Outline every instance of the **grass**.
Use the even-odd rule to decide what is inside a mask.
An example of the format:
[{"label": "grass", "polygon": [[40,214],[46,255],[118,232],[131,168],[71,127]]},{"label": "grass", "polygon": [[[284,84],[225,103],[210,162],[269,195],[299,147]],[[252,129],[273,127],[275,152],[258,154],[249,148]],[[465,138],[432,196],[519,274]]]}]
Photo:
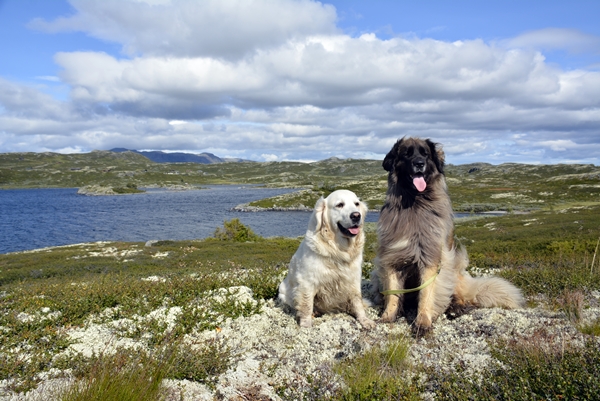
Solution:
[{"label": "grass", "polygon": [[479,271],[488,271],[501,270],[499,274],[508,279],[524,290],[526,295],[544,294],[553,299],[562,296],[565,290],[580,290],[587,293],[594,289],[600,288],[600,274],[591,270],[591,264],[597,252],[595,247],[600,230],[599,214],[600,206],[589,206],[561,210],[557,212],[541,211],[524,215],[515,214],[496,218],[488,218],[458,223],[455,232],[458,238],[469,254],[471,264],[470,268]]},{"label": "grass", "polygon": [[212,387],[218,374],[222,373],[230,366],[231,350],[219,341],[214,340],[201,344],[186,344],[169,338],[152,354],[138,350],[126,349],[119,349],[116,353],[95,355],[89,358],[74,358],[70,360],[63,359],[56,364],[59,366],[63,365],[70,368],[75,379],[75,384],[67,387],[61,391],[58,398],[62,401],[93,400],[152,401],[166,400],[166,393],[162,385],[164,379],[187,380],[198,382]]},{"label": "grass", "polygon": [[592,336],[600,336],[600,319],[596,319],[596,320],[590,323],[581,325],[580,326],[579,328],[582,333]]},{"label": "grass", "polygon": [[[492,352],[496,362],[494,367],[484,374],[478,381],[461,373],[446,376],[440,381],[441,387],[437,393],[439,400],[591,400],[600,398],[600,348],[594,338],[587,341],[583,347],[575,347],[548,336],[543,333],[534,333],[531,337],[514,339],[494,345]],[[553,344],[553,348],[548,345]]]},{"label": "grass", "polygon": [[[262,302],[275,296],[289,260],[299,244],[299,239],[256,237],[249,228],[232,221],[215,231],[216,238],[199,241],[162,241],[149,248],[138,243],[104,243],[70,246],[38,251],[0,255],[1,311],[0,380],[7,380],[14,391],[23,391],[35,387],[41,378],[40,374],[68,366],[74,370],[78,384],[65,393],[64,400],[95,399],[100,394],[114,394],[115,399],[162,399],[165,392],[146,385],[138,395],[139,382],[154,383],[166,378],[185,379],[208,384],[229,366],[233,357],[232,350],[220,343],[186,344],[183,340],[188,333],[219,329],[220,322],[260,312]],[[387,343],[343,361],[332,369],[347,386],[332,392],[331,398],[345,400],[414,398],[425,388],[421,378],[426,374],[430,383],[436,383],[435,394],[442,399],[537,399],[539,391],[560,382],[562,387],[543,396],[596,396],[598,355],[592,339],[583,348],[571,347],[559,355],[546,346],[555,340],[538,333],[536,338],[490,345],[499,364],[487,373],[484,381],[474,381],[467,377],[430,372],[405,360],[412,338],[391,338]],[[544,296],[549,304],[589,336],[599,336],[600,322],[582,322],[582,312],[587,306],[590,292],[600,290],[600,273],[590,268],[595,255],[600,225],[600,210],[595,206],[567,210],[465,220],[457,222],[456,235],[472,256],[471,269],[478,272],[493,271],[513,281],[529,296]],[[121,336],[145,343],[146,351],[138,354],[131,350],[120,350],[116,353],[89,357],[64,354],[70,343],[64,328],[116,320],[133,322],[145,316],[142,326],[130,324],[119,328]],[[376,251],[375,224],[366,226],[367,240],[363,275],[368,277]],[[247,285],[253,290],[253,299],[245,299],[219,289]],[[172,325],[163,319],[147,317],[159,310],[176,311]],[[516,380],[522,380],[517,395],[505,395]],[[583,382],[592,384],[586,391]]]},{"label": "grass", "polygon": [[80,378],[74,385],[66,389],[59,396],[59,401],[99,401],[110,400],[133,401],[161,401],[166,399],[165,393],[161,389],[162,380],[166,377],[169,370],[168,366],[173,362],[152,358],[142,353],[134,353],[127,351],[122,351],[112,355],[102,355],[92,362],[84,377]]},{"label": "grass", "polygon": [[[82,326],[117,319],[134,322],[154,311],[163,309],[179,311],[171,327],[160,318],[144,320],[143,326],[132,325],[121,328],[122,336],[142,341],[151,352],[156,352],[167,340],[177,342],[192,331],[215,330],[222,321],[260,312],[262,302],[274,296],[287,263],[299,244],[297,239],[276,238],[267,240],[258,237],[257,242],[240,242],[212,239],[201,241],[165,241],[149,248],[138,244],[119,243],[71,246],[33,252],[0,255],[0,277],[2,300],[0,310],[0,380],[8,380],[13,390],[24,391],[37,385],[39,374],[58,367],[55,356],[64,352],[70,343],[64,329],[73,326]],[[227,366],[228,357],[214,348],[202,358],[184,359],[189,352],[179,353],[176,365],[180,367],[188,365],[187,372],[181,372],[174,377],[200,380],[202,369],[212,372],[211,364]],[[244,285],[253,289],[254,299],[241,299],[235,294],[220,289]]]},{"label": "grass", "polygon": [[333,399],[346,401],[371,400],[420,400],[423,385],[419,383],[418,377],[406,373],[415,371],[407,360],[412,339],[401,336],[392,337],[385,345],[374,347],[360,355],[337,364],[333,371],[341,377],[346,386],[339,390]]},{"label": "grass", "polygon": [[[300,239],[257,237],[250,228],[231,220],[215,230],[215,238],[198,241],[161,241],[148,248],[140,243],[103,243],[78,245],[0,256],[0,377],[9,389],[20,392],[33,388],[48,375],[64,375],[68,367],[78,384],[61,394],[64,400],[92,399],[163,400],[166,392],[159,385],[164,378],[184,379],[209,385],[235,361],[235,351],[213,339],[193,344],[186,343],[187,334],[208,331],[217,332],[224,321],[259,313],[264,302],[276,296],[278,287]],[[561,343],[552,333],[536,332],[527,337],[488,343],[495,362],[480,378],[470,377],[459,369],[453,373],[433,371],[407,360],[412,338],[395,337],[327,368],[343,386],[331,389],[329,398],[341,400],[412,399],[427,391],[439,399],[598,399],[600,320],[586,321],[582,316],[597,300],[591,295],[600,290],[600,202],[596,166],[538,166],[477,164],[447,167],[448,183],[456,211],[508,210],[514,212],[501,217],[469,218],[457,221],[455,235],[471,256],[470,270],[475,274],[492,273],[505,277],[522,289],[532,304],[541,302],[558,313],[589,338],[583,345]],[[253,163],[209,165],[160,165],[146,161],[141,155],[97,152],[87,155],[11,154],[0,156],[0,184],[1,188],[98,184],[132,189],[150,184],[167,185],[236,182],[307,188],[294,194],[258,201],[260,207],[283,207],[312,206],[317,198],[341,187],[355,191],[374,209],[381,205],[387,181],[378,161],[328,160],[315,163]],[[120,336],[143,344],[143,350],[121,349],[89,356],[67,352],[72,341],[67,330],[116,321],[122,324],[114,329]],[[374,223],[365,228],[367,237],[363,275],[366,279],[373,267],[377,238]],[[252,297],[225,289],[244,285],[253,289]],[[312,395],[322,390],[316,380]]]}]

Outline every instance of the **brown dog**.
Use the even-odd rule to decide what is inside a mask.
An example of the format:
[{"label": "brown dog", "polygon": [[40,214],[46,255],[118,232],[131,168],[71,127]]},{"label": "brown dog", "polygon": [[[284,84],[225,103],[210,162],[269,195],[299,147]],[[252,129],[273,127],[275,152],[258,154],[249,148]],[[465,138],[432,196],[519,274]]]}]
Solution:
[{"label": "brown dog", "polygon": [[454,242],[453,213],[444,175],[444,154],[440,146],[427,139],[403,138],[396,143],[384,159],[383,166],[388,173],[388,188],[385,203],[381,211],[378,223],[378,234],[379,244],[375,270],[372,274],[373,289],[384,293],[384,311],[379,321],[391,322],[403,313],[404,289],[418,290],[418,302],[417,315],[413,328],[419,335],[427,332],[439,315],[447,310],[452,300],[459,308],[472,306],[517,308],[523,304],[523,298],[519,289],[507,281],[496,277],[472,278],[466,270],[468,263],[467,255],[463,248],[457,248]]}]

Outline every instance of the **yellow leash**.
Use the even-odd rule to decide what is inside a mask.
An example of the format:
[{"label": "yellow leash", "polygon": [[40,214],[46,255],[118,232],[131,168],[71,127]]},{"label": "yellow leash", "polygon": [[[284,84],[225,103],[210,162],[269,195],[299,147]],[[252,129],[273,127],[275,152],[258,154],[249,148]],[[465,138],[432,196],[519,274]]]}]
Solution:
[{"label": "yellow leash", "polygon": [[425,288],[433,282],[439,274],[439,269],[435,276],[433,276],[421,285],[418,287],[410,289],[396,290],[392,290],[382,291],[381,294],[386,295],[396,295],[410,293],[414,292],[419,291]]}]

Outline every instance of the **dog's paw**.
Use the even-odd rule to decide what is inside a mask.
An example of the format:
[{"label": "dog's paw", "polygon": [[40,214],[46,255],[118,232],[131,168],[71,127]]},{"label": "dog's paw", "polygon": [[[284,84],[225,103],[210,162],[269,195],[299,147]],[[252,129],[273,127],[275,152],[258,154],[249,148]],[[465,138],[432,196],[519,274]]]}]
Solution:
[{"label": "dog's paw", "polygon": [[476,309],[476,307],[472,305],[453,303],[448,308],[445,312],[446,315],[449,320],[452,320],[457,318],[475,309]]},{"label": "dog's paw", "polygon": [[419,338],[424,336],[432,330],[432,325],[433,323],[431,318],[428,314],[424,313],[419,313],[416,318],[414,323],[412,326],[412,331],[416,338]]},{"label": "dog's paw", "polygon": [[421,338],[425,336],[432,331],[432,326],[423,326],[415,324],[410,327],[415,338]]},{"label": "dog's paw", "polygon": [[358,320],[362,327],[366,329],[372,329],[376,327],[376,323],[372,320],[366,317],[363,318]]},{"label": "dog's paw", "polygon": [[393,323],[396,319],[397,317],[395,313],[392,313],[385,311],[379,319],[378,322],[383,323]]},{"label": "dog's paw", "polygon": [[298,323],[300,327],[304,328],[308,328],[312,327],[312,318],[310,317],[302,317],[298,319]]}]

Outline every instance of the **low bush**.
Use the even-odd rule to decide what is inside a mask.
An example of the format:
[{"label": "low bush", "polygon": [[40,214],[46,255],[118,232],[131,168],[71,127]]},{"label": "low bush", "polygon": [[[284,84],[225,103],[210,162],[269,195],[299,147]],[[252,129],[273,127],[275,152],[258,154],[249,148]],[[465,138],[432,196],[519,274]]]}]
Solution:
[{"label": "low bush", "polygon": [[213,236],[217,239],[223,241],[245,242],[250,241],[256,241],[262,238],[254,233],[251,228],[241,223],[239,219],[235,218],[229,221],[225,221],[223,227],[218,227],[215,231]]},{"label": "low bush", "polygon": [[561,346],[557,346],[554,338],[547,338],[544,333],[536,333],[531,338],[506,341],[492,346],[492,354],[497,362],[479,378],[470,377],[461,373],[439,377],[440,388],[436,393],[438,400],[560,400],[593,400],[600,399],[600,349],[595,339],[590,339],[583,348],[573,347],[558,340]]}]

